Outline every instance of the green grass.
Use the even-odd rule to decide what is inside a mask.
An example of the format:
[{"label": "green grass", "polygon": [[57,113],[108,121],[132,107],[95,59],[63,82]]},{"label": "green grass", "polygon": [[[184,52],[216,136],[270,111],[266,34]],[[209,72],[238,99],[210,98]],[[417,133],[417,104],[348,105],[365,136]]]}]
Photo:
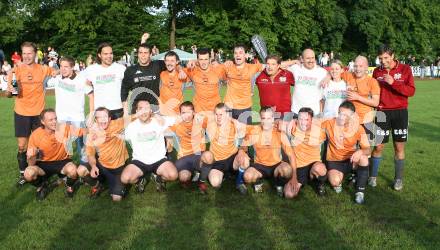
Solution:
[{"label": "green grass", "polygon": [[[366,190],[366,205],[360,206],[353,203],[353,189],[346,189],[340,195],[330,191],[325,198],[318,198],[310,186],[305,187],[299,197],[293,201],[278,198],[272,190],[259,195],[252,193],[244,198],[233,189],[233,184],[230,180],[217,192],[212,191],[205,197],[194,190],[183,190],[177,183],[169,184],[167,193],[156,193],[151,182],[143,195],[132,193],[122,203],[113,204],[106,194],[95,200],[88,200],[88,188],[81,188],[72,200],[64,198],[63,188],[57,188],[42,202],[36,202],[33,187],[29,185],[19,191],[15,186],[17,174],[16,160],[16,144],[13,135],[13,100],[4,98],[0,99],[1,124],[0,133],[2,158],[0,164],[0,249],[222,249],[390,249],[394,248],[413,249],[440,249],[440,171],[438,165],[440,161],[440,114],[438,110],[440,106],[440,81],[418,81],[416,96],[410,100],[410,138],[406,152],[405,186],[403,192],[395,192],[390,187],[394,174],[391,144],[387,147],[379,175],[377,188]],[[54,98],[48,96],[48,106],[53,106]],[[258,103],[256,94],[254,102]]]}]

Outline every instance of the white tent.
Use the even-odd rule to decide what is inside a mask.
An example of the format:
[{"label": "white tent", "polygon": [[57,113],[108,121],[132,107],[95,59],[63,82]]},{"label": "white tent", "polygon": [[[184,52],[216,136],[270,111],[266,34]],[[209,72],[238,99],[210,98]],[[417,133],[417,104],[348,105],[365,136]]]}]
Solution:
[{"label": "white tent", "polygon": [[[174,51],[179,57],[181,62],[182,61],[196,60],[196,55],[194,54],[189,53],[179,49],[174,49],[171,51]],[[169,51],[156,55],[152,57],[152,60],[164,60],[165,54]]]}]

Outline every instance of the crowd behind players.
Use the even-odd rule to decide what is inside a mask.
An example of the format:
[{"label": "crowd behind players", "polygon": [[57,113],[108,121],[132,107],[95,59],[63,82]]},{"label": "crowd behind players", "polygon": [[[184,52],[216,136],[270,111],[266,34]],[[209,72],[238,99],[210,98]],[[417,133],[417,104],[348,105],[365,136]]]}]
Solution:
[{"label": "crowd behind players", "polygon": [[[146,42],[150,35],[145,32],[137,49],[137,64],[126,67],[113,61],[112,44],[101,43],[97,50],[96,62],[81,72],[75,69],[75,59],[68,57],[59,58],[59,69],[37,63],[38,51],[34,43],[26,42],[21,45],[21,62],[9,72],[7,89],[11,96],[15,91],[14,122],[18,148],[17,160],[20,173],[17,184],[32,183],[37,189],[37,199],[43,200],[51,190],[50,176],[58,175],[66,182],[65,196],[72,197],[80,184],[91,186],[91,198],[99,195],[106,184],[113,201],[120,201],[132,186],[142,194],[149,179],[154,181],[158,191],[164,191],[167,183],[178,179],[185,189],[195,183],[201,193],[207,193],[209,184],[215,189],[219,189],[225,179],[234,175],[237,191],[246,195],[251,184],[255,192],[263,192],[266,179],[271,179],[278,195],[287,198],[295,198],[304,185],[312,184],[319,195],[325,195],[327,182],[337,194],[342,191],[344,180],[350,178],[355,187],[354,201],[359,204],[364,203],[366,186],[375,187],[385,144],[393,137],[395,174],[393,185],[395,190],[403,190],[404,150],[408,135],[408,97],[414,96],[415,88],[411,68],[397,61],[391,48],[383,45],[378,51],[380,65],[374,71],[372,77],[368,76],[368,59],[362,56],[355,57],[353,72],[347,72],[340,61],[333,59],[328,72],[318,65],[313,49],[304,49],[299,60],[282,61],[278,55],[267,55],[264,65],[259,62],[248,63],[245,45],[236,45],[233,49],[233,60],[222,63],[212,61],[210,49],[196,49],[197,60],[188,62],[186,67],[181,66],[178,54],[172,51],[166,53],[164,60],[151,61],[152,49]],[[56,106],[53,110],[45,107],[44,82],[47,77],[54,81]],[[261,110],[252,110],[255,86],[258,90]],[[190,87],[194,93],[191,101],[184,101],[183,91]],[[85,95],[89,98],[89,115],[85,117]],[[222,101],[220,94],[220,84],[226,85],[226,93]],[[131,143],[132,155],[128,153],[126,142]],[[72,160],[72,155],[79,156],[76,164]],[[175,150],[177,157],[170,155]]]}]

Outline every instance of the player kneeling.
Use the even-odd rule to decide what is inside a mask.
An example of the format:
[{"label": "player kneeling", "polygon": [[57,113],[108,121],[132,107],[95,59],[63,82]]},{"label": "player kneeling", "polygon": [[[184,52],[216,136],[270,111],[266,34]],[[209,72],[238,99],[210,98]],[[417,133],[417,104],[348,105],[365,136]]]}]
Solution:
[{"label": "player kneeling", "polygon": [[[286,135],[278,130],[274,125],[274,110],[270,107],[263,107],[260,111],[260,116],[261,120],[260,125],[252,126],[247,126],[243,145],[253,146],[255,153],[255,162],[244,172],[244,181],[249,184],[254,184],[254,190],[257,192],[263,192],[263,179],[274,179],[274,181],[277,193],[280,197],[284,197],[285,184],[291,179],[295,162],[290,144]],[[282,161],[281,157],[282,149],[288,157],[291,164]]]},{"label": "player kneeling", "polygon": [[368,156],[370,153],[370,146],[364,129],[355,118],[355,107],[351,102],[345,101],[340,105],[337,118],[324,122],[323,127],[327,135],[328,141],[327,155],[326,157],[327,161],[328,177],[330,183],[338,194],[342,189],[342,184],[345,175],[349,174],[356,168],[356,185],[355,202],[359,204],[364,203],[364,193],[368,178]]},{"label": "player kneeling", "polygon": [[175,122],[175,118],[158,118],[164,120],[159,120],[152,116],[152,109],[148,101],[140,100],[136,106],[136,115],[137,119],[130,123],[127,127],[125,133],[125,139],[130,142],[133,150],[133,159],[122,173],[121,179],[123,184],[136,184],[136,190],[140,193],[144,191],[145,184],[147,180],[146,178],[150,173],[155,182],[157,191],[165,191],[165,182],[173,181],[177,179],[178,175],[175,165],[166,159],[166,149],[164,133],[167,128]]},{"label": "player kneeling", "polygon": [[294,154],[296,161],[296,175],[293,176],[286,189],[287,193],[286,197],[293,198],[297,196],[301,187],[305,185],[312,180],[316,180],[316,187],[318,195],[325,195],[325,187],[324,185],[327,179],[327,171],[325,166],[321,161],[321,145],[325,139],[325,133],[313,118],[313,110],[309,108],[301,108],[298,113],[298,123],[292,130],[293,142],[292,140]]},{"label": "player kneeling", "polygon": [[25,170],[24,175],[26,181],[31,183],[37,187],[37,199],[42,200],[46,197],[50,190],[48,182],[48,178],[54,174],[61,174],[67,176],[66,186],[67,186],[65,193],[67,197],[72,197],[74,193],[74,185],[77,178],[76,165],[71,161],[70,157],[66,151],[64,141],[69,135],[68,127],[64,130],[57,130],[57,117],[55,111],[52,109],[44,109],[40,116],[42,127],[39,128],[32,132],[28,145],[27,154],[28,166]]},{"label": "player kneeling", "polygon": [[[178,151],[178,159],[175,163],[178,173],[179,180],[183,187],[189,187],[191,183],[191,180],[196,181],[198,180],[201,168],[201,160],[202,154],[206,149],[204,138],[204,130],[206,127],[206,119],[202,120],[201,117],[195,117],[194,105],[191,102],[187,101],[180,105],[180,115],[182,122],[181,122],[170,127],[170,129],[175,135],[177,143],[176,147]],[[167,142],[173,144],[170,140]],[[209,160],[205,159],[205,163]]]},{"label": "player kneeling", "polygon": [[86,152],[89,164],[86,166],[78,168],[78,175],[83,178],[84,182],[91,186],[91,198],[96,198],[102,192],[103,188],[102,183],[107,180],[109,187],[109,191],[113,201],[119,201],[124,197],[125,191],[124,186],[120,180],[121,174],[125,166],[125,163],[128,158],[128,152],[124,141],[121,134],[124,130],[124,122],[123,118],[111,120],[110,111],[104,107],[100,107],[96,109],[94,116],[94,123],[89,130],[86,142]]},{"label": "player kneeling", "polygon": [[207,123],[206,132],[210,140],[210,149],[202,154],[201,158],[202,162],[199,181],[199,189],[202,193],[206,193],[207,189],[206,183],[208,179],[210,183],[216,189],[220,188],[225,174],[229,174],[231,172],[238,172],[237,175],[236,185],[241,193],[246,192],[246,191],[240,190],[241,185],[239,184],[243,183],[243,175],[244,171],[248,166],[246,163],[247,154],[242,150],[237,148],[236,142],[238,139],[238,135],[236,126],[240,126],[239,122],[231,118],[224,103],[220,103],[216,105],[214,112],[215,121],[209,120]]}]

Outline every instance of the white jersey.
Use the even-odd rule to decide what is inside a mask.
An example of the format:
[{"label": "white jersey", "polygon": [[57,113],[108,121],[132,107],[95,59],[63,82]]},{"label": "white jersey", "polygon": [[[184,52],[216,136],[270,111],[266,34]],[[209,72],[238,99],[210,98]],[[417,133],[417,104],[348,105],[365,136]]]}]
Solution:
[{"label": "white jersey", "polygon": [[144,123],[137,119],[128,125],[125,131],[125,139],[130,142],[133,152],[133,160],[137,160],[145,164],[152,164],[166,157],[166,149],[164,133],[167,128],[175,123],[175,119],[171,118],[165,117],[165,125],[160,125],[154,118],[148,123]]},{"label": "white jersey", "polygon": [[341,103],[346,100],[346,94],[347,86],[344,80],[340,80],[339,82],[330,81],[327,87],[324,89],[323,94],[323,98],[325,101],[323,112],[323,117],[326,118],[332,118],[337,117],[338,113],[338,110]]},{"label": "white jersey", "polygon": [[327,71],[319,66],[316,66],[312,69],[306,69],[303,65],[299,65],[295,64],[287,69],[293,73],[295,79],[295,83],[294,90],[292,96],[292,102],[291,111],[297,114],[300,109],[304,107],[308,107],[312,109],[315,115],[318,115],[320,112],[320,101],[322,98],[322,89],[320,83],[327,75]]},{"label": "white jersey", "polygon": [[122,64],[114,63],[108,67],[104,67],[98,64],[94,64],[88,67],[85,72],[86,79],[92,83],[94,90],[94,105],[95,109],[99,107],[105,107],[111,110],[116,110],[122,108],[121,94],[121,88],[122,80],[124,76],[125,68]]},{"label": "white jersey", "polygon": [[85,96],[93,91],[93,88],[87,84],[84,76],[77,74],[74,79],[67,78],[63,78],[59,75],[53,79],[55,91],[56,107],[56,112],[58,120],[63,121],[83,122],[85,119],[84,112],[85,100]]}]

